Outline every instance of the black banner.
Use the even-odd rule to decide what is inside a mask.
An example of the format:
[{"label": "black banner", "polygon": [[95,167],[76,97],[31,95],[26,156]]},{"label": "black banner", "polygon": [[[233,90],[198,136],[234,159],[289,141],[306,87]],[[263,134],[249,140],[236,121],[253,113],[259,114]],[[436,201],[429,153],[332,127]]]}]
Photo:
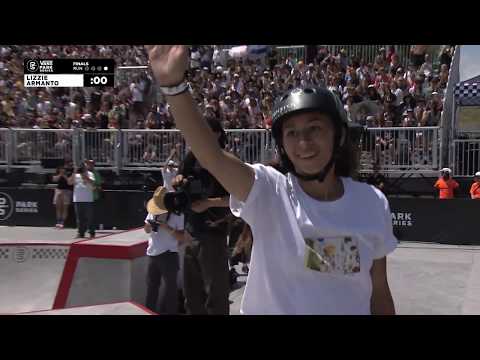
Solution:
[{"label": "black banner", "polygon": [[480,235],[478,231],[478,218],[480,214],[480,201],[468,199],[454,199],[448,200],[430,199],[408,198],[389,198],[393,224],[394,232],[398,239],[404,241],[432,242],[455,245],[480,245]]},{"label": "black banner", "polygon": [[[480,235],[478,231],[478,217],[480,213],[480,201],[468,199],[456,199],[448,200],[409,198],[389,198],[394,232],[399,240],[405,241],[431,242],[458,245],[480,245]],[[53,203],[54,189],[34,189],[0,188],[0,225],[37,226],[54,226],[56,221],[55,207]],[[126,190],[110,191],[103,191],[101,199],[95,204],[95,218],[98,225],[102,224],[105,229],[129,229],[142,226],[146,215],[145,203],[152,197],[152,192]],[[74,212],[72,204],[66,226],[75,227]]]},{"label": "black banner", "polygon": [[[35,226],[44,227],[55,226],[56,220],[56,212],[53,203],[54,189],[34,189],[0,188],[0,225],[9,226]],[[132,191],[104,191],[102,197],[95,205],[95,218],[97,225],[102,224],[105,229],[111,229],[115,227],[118,229],[128,229],[143,226],[144,220],[146,216],[145,203],[152,196],[152,192]],[[72,202],[66,223],[66,227],[76,227],[75,218],[74,207]]]}]

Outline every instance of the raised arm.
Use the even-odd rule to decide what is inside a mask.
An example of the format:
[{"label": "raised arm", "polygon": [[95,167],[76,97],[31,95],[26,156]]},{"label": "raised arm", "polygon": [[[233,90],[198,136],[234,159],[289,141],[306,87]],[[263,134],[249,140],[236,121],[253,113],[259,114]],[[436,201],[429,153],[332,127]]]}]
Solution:
[{"label": "raised arm", "polygon": [[[202,118],[198,108],[188,90],[178,95],[166,97],[177,126],[181,131],[186,141],[190,146],[197,159],[224,187],[227,191],[241,201],[245,201],[254,183],[254,173],[252,169],[237,158],[222,150],[214,134],[208,125]],[[188,52],[186,47],[182,45],[146,45],[151,66],[156,79],[160,86],[175,86],[183,82],[188,63]]]}]

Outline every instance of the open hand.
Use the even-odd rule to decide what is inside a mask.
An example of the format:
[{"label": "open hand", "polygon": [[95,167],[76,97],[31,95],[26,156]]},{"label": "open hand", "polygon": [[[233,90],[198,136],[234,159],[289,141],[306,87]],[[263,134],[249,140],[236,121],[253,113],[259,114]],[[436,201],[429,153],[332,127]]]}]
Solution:
[{"label": "open hand", "polygon": [[144,45],[148,53],[151,67],[157,81],[160,86],[174,86],[180,84],[183,80],[185,76],[185,72],[188,67],[188,54],[187,47],[183,45]]}]

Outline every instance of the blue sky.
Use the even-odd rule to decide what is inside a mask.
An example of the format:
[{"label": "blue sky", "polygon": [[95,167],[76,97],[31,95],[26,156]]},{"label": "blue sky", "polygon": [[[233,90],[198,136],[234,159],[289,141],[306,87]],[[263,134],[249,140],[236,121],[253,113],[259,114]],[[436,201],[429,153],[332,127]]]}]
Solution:
[{"label": "blue sky", "polygon": [[474,77],[480,75],[480,45],[462,45],[460,55],[460,81],[464,81]]}]

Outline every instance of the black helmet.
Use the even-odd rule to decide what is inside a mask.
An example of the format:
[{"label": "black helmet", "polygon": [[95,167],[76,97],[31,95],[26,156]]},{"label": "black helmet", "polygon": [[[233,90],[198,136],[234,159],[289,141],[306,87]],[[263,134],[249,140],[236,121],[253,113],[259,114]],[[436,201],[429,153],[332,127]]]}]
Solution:
[{"label": "black helmet", "polygon": [[[327,88],[296,88],[289,91],[283,95],[275,102],[272,114],[272,132],[283,167],[287,170],[303,180],[317,180],[322,182],[335,161],[341,148],[340,140],[342,133],[342,129],[348,129],[347,120],[347,116],[342,103],[338,96]],[[311,175],[307,176],[296,173],[293,165],[285,153],[282,142],[282,125],[285,119],[295,114],[317,111],[327,115],[332,119],[335,130],[334,147],[331,159],[322,171],[315,175]],[[348,131],[346,131],[346,135],[348,136]]]}]

